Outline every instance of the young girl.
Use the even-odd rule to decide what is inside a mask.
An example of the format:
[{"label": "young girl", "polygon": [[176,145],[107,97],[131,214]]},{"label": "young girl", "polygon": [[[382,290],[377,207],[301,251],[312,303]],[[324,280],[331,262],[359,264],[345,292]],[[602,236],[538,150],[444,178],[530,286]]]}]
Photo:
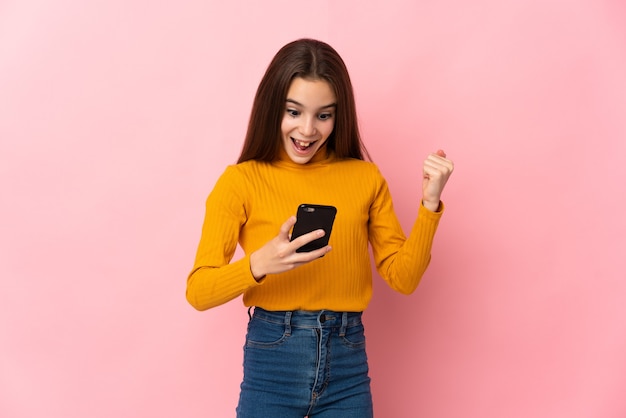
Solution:
[{"label": "young girl", "polygon": [[[441,150],[429,155],[423,165],[422,201],[414,225],[407,239],[395,214],[386,181],[373,163],[364,160],[368,154],[360,139],[352,87],[345,64],[335,50],[325,43],[308,38],[286,44],[272,60],[256,93],[244,145],[237,164],[227,167],[207,199],[205,220],[194,266],[187,280],[187,301],[198,310],[205,310],[227,302],[243,294],[243,304],[254,309],[249,322],[244,351],[244,373],[237,413],[238,418],[301,418],[305,416],[320,418],[365,418],[373,416],[362,315],[372,296],[372,278],[368,247],[370,243],[378,274],[395,290],[408,295],[414,291],[429,263],[432,243],[444,207],[439,197],[454,167]],[[324,230],[315,230],[290,241],[290,232],[296,221],[295,211],[302,203],[332,205],[338,210],[328,246],[309,252],[295,252],[299,247],[324,235]],[[238,242],[246,254],[242,259],[231,263]]]}]

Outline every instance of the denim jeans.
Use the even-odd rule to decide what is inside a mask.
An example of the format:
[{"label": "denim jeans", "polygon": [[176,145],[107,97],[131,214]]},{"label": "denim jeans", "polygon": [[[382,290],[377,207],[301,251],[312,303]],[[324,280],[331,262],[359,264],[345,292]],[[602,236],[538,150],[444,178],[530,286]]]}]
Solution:
[{"label": "denim jeans", "polygon": [[307,311],[267,311],[257,307],[250,319],[244,349],[244,373],[237,413],[237,418],[302,418],[306,416],[313,418],[369,418],[373,416],[372,401],[365,344],[364,330],[359,312]]}]

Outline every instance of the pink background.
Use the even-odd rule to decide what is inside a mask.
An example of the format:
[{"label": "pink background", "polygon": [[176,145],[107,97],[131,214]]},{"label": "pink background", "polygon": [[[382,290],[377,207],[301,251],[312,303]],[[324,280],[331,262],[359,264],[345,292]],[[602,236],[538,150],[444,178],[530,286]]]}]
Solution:
[{"label": "pink background", "polygon": [[330,42],[344,57],[353,78],[365,142],[390,184],[399,216],[408,230],[417,209],[421,161],[427,153],[442,147],[457,165],[444,197],[448,207],[436,240],[432,264],[417,292],[409,297],[393,294],[376,276],[375,295],[366,317],[376,414],[380,417],[488,418],[616,418],[626,416],[625,190],[626,116],[626,6],[622,0],[492,0],[263,2],[108,0],[2,0],[0,4],[0,411],[2,418],[43,417],[233,417],[241,374],[241,352],[247,316],[240,300],[200,314],[184,301],[185,282],[198,242],[206,196],[220,173],[238,156],[255,88],[272,55],[286,42],[306,35]]}]

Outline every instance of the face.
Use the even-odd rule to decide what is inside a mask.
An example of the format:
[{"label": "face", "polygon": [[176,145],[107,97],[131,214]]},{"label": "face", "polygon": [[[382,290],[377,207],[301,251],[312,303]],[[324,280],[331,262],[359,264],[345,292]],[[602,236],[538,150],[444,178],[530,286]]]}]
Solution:
[{"label": "face", "polygon": [[316,153],[326,142],[334,127],[336,107],[336,98],[328,82],[321,80],[308,80],[298,77],[293,80],[288,91],[285,106],[285,111],[281,126],[282,139],[284,148],[292,161],[299,164],[307,164]]}]

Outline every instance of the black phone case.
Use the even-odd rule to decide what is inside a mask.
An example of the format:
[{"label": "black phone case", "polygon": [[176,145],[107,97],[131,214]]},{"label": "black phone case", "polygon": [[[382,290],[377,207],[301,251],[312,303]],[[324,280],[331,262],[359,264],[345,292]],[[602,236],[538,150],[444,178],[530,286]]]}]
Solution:
[{"label": "black phone case", "polygon": [[328,245],[334,221],[337,211],[336,207],[324,205],[303,204],[298,207],[296,218],[297,216],[297,221],[293,229],[291,239],[292,240],[302,235],[318,229],[322,229],[326,232],[324,236],[309,243],[297,249],[296,252],[309,252],[323,247]]}]

